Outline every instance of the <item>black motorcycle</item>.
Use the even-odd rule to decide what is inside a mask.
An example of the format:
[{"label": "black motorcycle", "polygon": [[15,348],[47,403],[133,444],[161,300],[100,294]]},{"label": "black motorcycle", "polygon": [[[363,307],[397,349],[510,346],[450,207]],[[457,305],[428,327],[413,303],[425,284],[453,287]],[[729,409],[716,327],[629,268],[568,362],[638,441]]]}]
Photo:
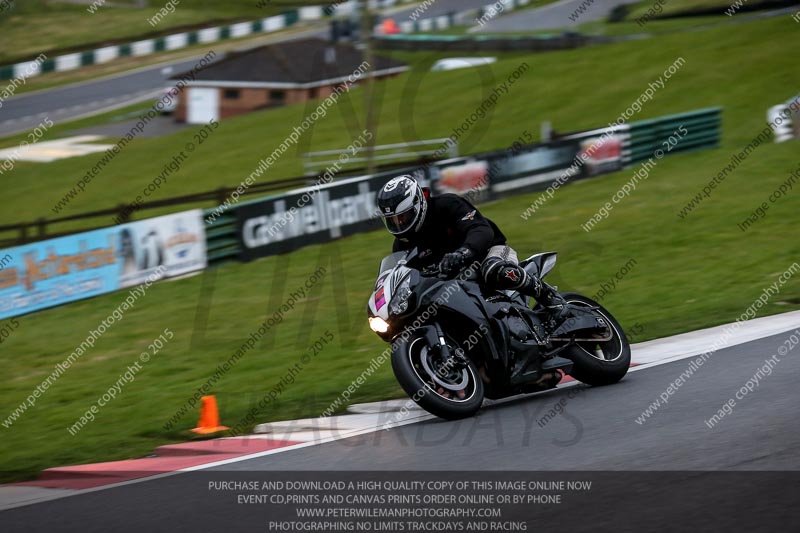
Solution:
[{"label": "black motorcycle", "polygon": [[[559,324],[554,323],[550,314],[538,302],[531,308],[531,299],[514,291],[494,291],[480,286],[477,262],[449,280],[435,267],[416,268],[419,253],[415,250],[390,254],[382,261],[376,286],[368,304],[369,326],[385,341],[392,343],[392,366],[397,379],[406,393],[425,410],[447,420],[473,416],[480,408],[484,398],[496,399],[555,388],[565,374],[589,385],[615,384],[627,374],[631,358],[630,345],[621,326],[607,310],[591,299],[576,293],[561,293],[570,307],[571,317]],[[536,254],[519,264],[530,273],[544,277],[556,263],[556,252]]]}]

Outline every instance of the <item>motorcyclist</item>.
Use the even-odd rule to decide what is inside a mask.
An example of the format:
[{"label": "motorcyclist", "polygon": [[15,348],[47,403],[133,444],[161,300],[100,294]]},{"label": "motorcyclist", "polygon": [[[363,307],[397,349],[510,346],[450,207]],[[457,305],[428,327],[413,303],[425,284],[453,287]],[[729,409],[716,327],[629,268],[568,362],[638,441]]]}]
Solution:
[{"label": "motorcyclist", "polygon": [[514,290],[534,298],[552,313],[552,317],[559,323],[569,317],[569,309],[565,301],[554,288],[543,282],[538,275],[531,275],[519,265],[517,254],[506,242],[506,238],[494,222],[482,215],[469,201],[455,194],[431,195],[429,189],[421,187],[415,179],[408,175],[402,175],[389,180],[377,193],[377,204],[381,217],[389,232],[394,236],[393,253],[417,247],[422,265],[432,265],[437,263],[442,273],[452,276],[475,261],[479,261],[481,278],[484,285],[494,290]]}]

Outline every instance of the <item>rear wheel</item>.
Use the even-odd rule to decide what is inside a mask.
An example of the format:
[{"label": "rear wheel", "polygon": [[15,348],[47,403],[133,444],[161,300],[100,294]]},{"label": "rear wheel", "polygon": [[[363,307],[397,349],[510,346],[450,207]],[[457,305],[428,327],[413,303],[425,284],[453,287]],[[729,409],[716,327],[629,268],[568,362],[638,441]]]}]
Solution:
[{"label": "rear wheel", "polygon": [[593,312],[599,314],[606,322],[613,336],[607,341],[585,341],[579,342],[562,353],[563,356],[572,360],[574,364],[571,374],[574,378],[584,383],[596,386],[614,384],[621,380],[627,373],[630,366],[631,352],[629,343],[621,326],[613,316],[604,308],[592,299],[576,293],[562,293],[563,298],[571,305],[577,308],[597,307]]},{"label": "rear wheel", "polygon": [[[472,416],[480,409],[484,396],[483,382],[473,362],[466,357],[462,365],[448,365],[444,360],[438,347],[431,347],[424,336],[418,336],[395,345],[392,354],[392,368],[397,379],[403,389],[415,403],[427,411],[444,419],[453,420]],[[453,351],[458,349],[458,344],[447,337],[448,348]]]}]

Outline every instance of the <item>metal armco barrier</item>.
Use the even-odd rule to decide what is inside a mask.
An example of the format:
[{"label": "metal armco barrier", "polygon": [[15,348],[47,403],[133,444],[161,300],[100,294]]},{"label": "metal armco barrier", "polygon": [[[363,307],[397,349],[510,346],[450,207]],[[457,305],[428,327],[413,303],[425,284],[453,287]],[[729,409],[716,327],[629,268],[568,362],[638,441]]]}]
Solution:
[{"label": "metal armco barrier", "polygon": [[703,149],[718,148],[721,137],[721,107],[714,107],[631,123],[628,130],[630,136],[629,153],[625,154],[629,163],[636,163],[648,159],[658,149],[682,126],[687,129],[687,134],[671,149],[670,153],[680,153]]},{"label": "metal armco barrier", "polygon": [[[235,213],[228,212],[215,219],[212,224],[206,225],[207,253],[208,260],[210,264],[219,263],[228,260],[237,259],[240,254],[240,248],[236,230],[237,217]],[[204,220],[206,220],[211,211],[207,209],[204,213]]]}]

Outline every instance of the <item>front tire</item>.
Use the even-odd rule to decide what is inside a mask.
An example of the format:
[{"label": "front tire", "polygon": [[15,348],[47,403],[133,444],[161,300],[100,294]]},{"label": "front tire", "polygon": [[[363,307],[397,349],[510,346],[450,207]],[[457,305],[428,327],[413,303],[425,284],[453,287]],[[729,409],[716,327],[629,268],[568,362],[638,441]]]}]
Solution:
[{"label": "front tire", "polygon": [[564,351],[563,356],[573,361],[574,365],[571,374],[575,379],[592,386],[610,385],[618,382],[627,374],[631,360],[631,351],[629,342],[621,326],[608,310],[592,299],[576,293],[563,293],[562,297],[571,305],[578,307],[596,307],[595,313],[599,313],[610,326],[613,332],[613,336],[611,340],[603,342],[577,342],[571,347]]},{"label": "front tire", "polygon": [[[424,336],[417,336],[394,345],[391,361],[395,376],[403,389],[414,402],[430,413],[448,420],[455,420],[473,416],[481,407],[484,397],[484,387],[478,371],[473,362],[467,358],[466,368],[451,371],[443,375],[432,375],[431,370],[441,366],[437,349],[429,347]],[[451,350],[455,350],[457,346],[448,339],[448,344]],[[456,392],[444,386],[458,387],[464,387]],[[463,389],[463,398],[459,396]]]}]

